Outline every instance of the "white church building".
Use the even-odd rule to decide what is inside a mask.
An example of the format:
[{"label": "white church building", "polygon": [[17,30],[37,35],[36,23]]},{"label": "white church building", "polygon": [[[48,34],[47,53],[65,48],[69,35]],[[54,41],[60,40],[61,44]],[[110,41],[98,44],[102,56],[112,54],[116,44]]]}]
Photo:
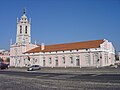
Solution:
[{"label": "white church building", "polygon": [[112,43],[107,40],[103,39],[104,40],[94,40],[79,42],[66,43],[62,44],[46,45],[43,44],[38,46],[39,45],[31,44],[31,20],[28,21],[25,11],[24,11],[20,21],[17,18],[17,26],[16,43],[14,44],[13,45],[11,41],[10,52],[10,66],[21,67],[27,67],[28,65],[32,65],[36,64],[41,66],[44,67],[81,67],[99,67],[108,66],[115,63],[115,50],[112,44]]},{"label": "white church building", "polygon": [[31,19],[29,19],[29,22],[26,16],[26,14],[25,9],[22,16],[20,19],[20,22],[17,17],[17,26],[16,39],[16,43],[12,44],[12,40],[10,46],[10,66],[17,66],[15,67],[19,66],[23,66],[22,65],[23,62],[24,64],[23,59],[24,61],[23,52],[25,52],[33,48],[37,47],[37,45],[33,44],[31,44]]}]

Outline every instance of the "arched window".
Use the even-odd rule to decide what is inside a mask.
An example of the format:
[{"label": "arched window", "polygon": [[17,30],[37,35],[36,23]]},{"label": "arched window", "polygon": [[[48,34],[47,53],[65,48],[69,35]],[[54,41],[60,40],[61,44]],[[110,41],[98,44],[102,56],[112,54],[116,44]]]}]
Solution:
[{"label": "arched window", "polygon": [[25,28],[25,32],[27,35],[27,25]]},{"label": "arched window", "polygon": [[20,26],[20,33],[22,33],[22,26]]}]

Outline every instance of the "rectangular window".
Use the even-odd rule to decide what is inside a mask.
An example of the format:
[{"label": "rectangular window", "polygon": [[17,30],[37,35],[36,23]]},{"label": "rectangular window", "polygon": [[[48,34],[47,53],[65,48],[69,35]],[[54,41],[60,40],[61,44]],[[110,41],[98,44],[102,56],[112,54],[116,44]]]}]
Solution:
[{"label": "rectangular window", "polygon": [[25,28],[25,32],[27,35],[27,25]]},{"label": "rectangular window", "polygon": [[93,63],[95,67],[97,64],[98,56],[99,55],[95,54],[93,56]]},{"label": "rectangular window", "polygon": [[24,59],[24,64],[26,64],[26,59]]},{"label": "rectangular window", "polygon": [[106,52],[104,56],[105,56],[105,64],[108,64],[108,54]]},{"label": "rectangular window", "polygon": [[50,57],[49,59],[49,64],[51,64],[52,63],[52,59]]},{"label": "rectangular window", "polygon": [[63,61],[63,64],[65,64],[65,57],[62,57]]},{"label": "rectangular window", "polygon": [[35,59],[33,57],[33,64],[35,64]]},{"label": "rectangular window", "polygon": [[45,60],[43,60],[43,66],[45,66]]},{"label": "rectangular window", "polygon": [[88,54],[87,55],[86,53],[85,58],[86,63],[88,66],[90,58]]},{"label": "rectangular window", "polygon": [[70,60],[72,64],[73,62],[73,57],[70,57]]},{"label": "rectangular window", "polygon": [[20,26],[20,33],[22,33],[22,26]]}]

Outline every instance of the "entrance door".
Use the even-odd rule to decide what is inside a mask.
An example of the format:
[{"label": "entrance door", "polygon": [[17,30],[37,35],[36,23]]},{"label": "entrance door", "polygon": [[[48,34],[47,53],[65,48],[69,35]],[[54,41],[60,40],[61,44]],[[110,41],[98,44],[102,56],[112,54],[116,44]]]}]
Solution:
[{"label": "entrance door", "polygon": [[80,60],[78,59],[76,59],[76,66],[80,66]]},{"label": "entrance door", "polygon": [[55,66],[58,66],[58,60],[55,60]]},{"label": "entrance door", "polygon": [[43,66],[45,66],[45,60],[43,60]]}]

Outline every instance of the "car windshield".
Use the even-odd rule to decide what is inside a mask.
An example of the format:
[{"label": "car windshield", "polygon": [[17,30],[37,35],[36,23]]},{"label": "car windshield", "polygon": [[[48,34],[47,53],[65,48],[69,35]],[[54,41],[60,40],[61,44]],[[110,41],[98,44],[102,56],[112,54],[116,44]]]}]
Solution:
[{"label": "car windshield", "polygon": [[35,67],[39,67],[39,65],[35,65]]},{"label": "car windshield", "polygon": [[33,65],[30,67],[39,67],[39,65]]}]

